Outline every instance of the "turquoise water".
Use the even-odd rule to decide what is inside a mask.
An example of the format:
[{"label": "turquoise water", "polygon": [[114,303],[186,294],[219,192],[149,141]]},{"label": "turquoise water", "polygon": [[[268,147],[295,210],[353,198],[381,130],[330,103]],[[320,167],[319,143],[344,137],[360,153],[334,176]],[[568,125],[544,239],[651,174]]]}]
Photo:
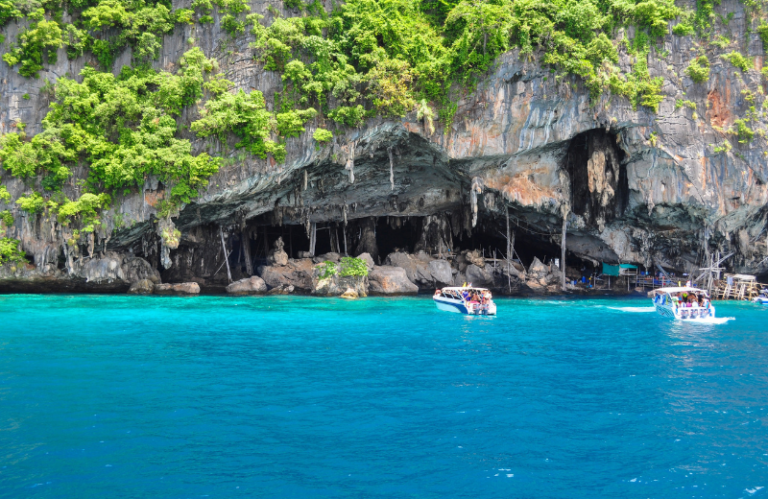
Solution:
[{"label": "turquoise water", "polygon": [[649,300],[498,300],[499,317],[466,317],[437,311],[428,298],[368,299],[354,302],[298,297],[241,298],[211,297],[188,298],[0,295],[0,498],[42,498],[331,497],[335,498],[682,497],[768,497],[768,439],[768,308],[744,304],[720,304],[717,315],[737,317],[723,325],[678,324],[647,311]]}]

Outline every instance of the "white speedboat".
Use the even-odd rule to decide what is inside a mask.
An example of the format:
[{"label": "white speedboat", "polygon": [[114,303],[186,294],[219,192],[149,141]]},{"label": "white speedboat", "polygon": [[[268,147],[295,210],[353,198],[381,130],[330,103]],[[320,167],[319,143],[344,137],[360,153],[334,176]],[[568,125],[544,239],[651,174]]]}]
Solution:
[{"label": "white speedboat", "polygon": [[434,302],[439,310],[470,315],[496,315],[496,306],[492,299],[490,291],[484,288],[479,288],[471,287],[446,287],[437,291],[433,297]]},{"label": "white speedboat", "polygon": [[758,296],[752,299],[753,302],[768,306],[768,289],[763,289]]},{"label": "white speedboat", "polygon": [[648,294],[652,298],[655,309],[663,316],[679,320],[695,320],[710,319],[715,317],[715,308],[712,304],[706,291],[691,287],[668,287],[654,290]]}]

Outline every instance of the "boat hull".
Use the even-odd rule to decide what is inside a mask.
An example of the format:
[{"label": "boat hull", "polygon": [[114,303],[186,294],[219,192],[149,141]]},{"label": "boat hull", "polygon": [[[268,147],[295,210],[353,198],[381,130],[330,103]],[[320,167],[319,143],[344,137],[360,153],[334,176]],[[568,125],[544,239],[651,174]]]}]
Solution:
[{"label": "boat hull", "polygon": [[434,297],[433,300],[439,310],[449,312],[470,315],[496,315],[496,305],[493,303],[488,304],[487,308],[475,307],[467,307],[465,303],[457,300],[453,300],[440,297]]},{"label": "boat hull", "polygon": [[713,318],[715,317],[715,310],[713,305],[709,309],[695,308],[676,308],[663,304],[654,304],[656,311],[663,316],[671,319],[687,321],[694,321]]},{"label": "boat hull", "polygon": [[768,306],[768,298],[758,297],[752,300],[753,302],[764,305],[764,306]]}]

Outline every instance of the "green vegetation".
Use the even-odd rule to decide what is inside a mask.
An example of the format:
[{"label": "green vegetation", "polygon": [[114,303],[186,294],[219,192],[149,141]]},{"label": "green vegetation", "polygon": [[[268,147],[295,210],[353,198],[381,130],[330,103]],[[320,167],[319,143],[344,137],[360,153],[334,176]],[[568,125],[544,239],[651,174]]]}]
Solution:
[{"label": "green vegetation", "polygon": [[679,109],[683,107],[686,107],[695,111],[697,108],[697,106],[695,102],[688,100],[676,99],[675,109]]},{"label": "green vegetation", "polygon": [[[263,26],[259,15],[249,15],[255,40],[252,44],[266,69],[281,72],[287,94],[300,106],[314,109],[341,125],[356,126],[368,115],[402,116],[422,100],[436,103],[442,119],[451,116],[449,94],[455,82],[471,85],[505,51],[517,47],[523,57],[530,57],[538,47],[544,50],[544,62],[568,74],[581,76],[594,98],[607,89],[631,99],[634,104],[657,109],[661,82],[650,78],[647,68],[647,55],[656,38],[666,33],[668,22],[681,12],[671,0],[653,0],[642,2],[612,0],[575,2],[562,0],[553,2],[496,0],[480,3],[466,1],[350,0],[328,14],[275,19],[271,26]],[[641,41],[632,48],[638,61],[632,75],[623,76],[617,66],[618,52],[611,38],[619,27],[637,25]],[[327,104],[332,101],[336,103],[335,109]]]},{"label": "green vegetation", "polygon": [[713,150],[715,154],[727,153],[731,151],[732,147],[731,143],[727,140],[725,140],[721,146],[713,146]]},{"label": "green vegetation", "polygon": [[166,246],[172,248],[177,248],[180,242],[181,236],[181,232],[177,229],[166,228],[161,231],[161,236]]},{"label": "green vegetation", "polygon": [[[677,36],[698,36],[705,42],[722,48],[734,45],[723,36],[711,41],[714,24],[727,25],[732,16],[718,17],[713,10],[720,0],[696,0],[696,11],[679,9],[672,0],[346,0],[327,12],[319,1],[283,0],[296,16],[284,18],[271,5],[272,23],[265,26],[263,16],[251,13],[246,0],[194,0],[185,8],[173,10],[170,0],[0,0],[0,26],[17,20],[21,30],[2,59],[25,76],[33,77],[55,60],[58,49],[64,47],[69,58],[90,54],[93,67],[86,66],[77,78],[62,77],[40,90],[51,106],[41,133],[29,138],[20,122],[15,132],[0,136],[0,162],[6,171],[31,185],[36,177],[43,189],[14,201],[25,211],[56,216],[60,222],[87,233],[99,225],[99,215],[116,195],[140,189],[150,176],[159,178],[167,192],[158,213],[166,217],[197,196],[224,161],[205,153],[193,154],[190,138],[180,138],[180,117],[193,117],[187,133],[216,142],[226,151],[231,143],[255,156],[285,161],[285,139],[302,135],[311,120],[317,145],[333,140],[333,127],[356,127],[372,116],[401,117],[414,110],[426,133],[433,134],[438,120],[444,129],[451,127],[462,94],[473,89],[502,53],[517,48],[520,57],[550,66],[546,86],[584,84],[595,103],[604,92],[627,98],[634,108],[644,107],[657,113],[662,99],[662,77],[652,78],[647,62],[659,39],[671,30]],[[261,91],[234,89],[190,37],[191,48],[171,71],[152,70],[149,61],[158,56],[163,37],[180,24],[211,24],[216,16],[230,37],[247,37],[256,59],[281,76],[282,86],[270,108]],[[89,168],[79,199],[69,200],[59,192],[80,165]],[[692,60],[685,72],[696,84],[709,80],[710,61],[702,55]],[[741,142],[752,140],[751,113],[732,129]],[[130,46],[133,66],[112,75],[114,59]],[[743,71],[750,69],[751,61],[735,51],[721,56]],[[628,72],[619,68],[619,53],[628,54],[632,66]],[[764,43],[768,43],[768,22],[755,26]],[[7,190],[0,186],[0,201],[11,202]],[[358,268],[360,264],[342,261],[339,268]],[[692,101],[680,100],[676,105],[695,109]]]},{"label": "green vegetation", "polygon": [[363,259],[352,257],[341,257],[339,268],[341,277],[355,277],[362,278],[368,275],[367,265]]},{"label": "green vegetation", "polygon": [[335,263],[331,261],[326,261],[317,266],[318,272],[318,279],[321,280],[330,278],[337,275],[338,271],[337,267]]},{"label": "green vegetation", "polygon": [[342,257],[338,265],[330,261],[326,261],[316,266],[319,280],[327,279],[337,275],[341,277],[352,277],[363,278],[368,275],[368,270],[365,261],[361,259],[353,257]]},{"label": "green vegetation", "polygon": [[20,241],[16,239],[5,237],[0,238],[0,265],[7,263],[26,263],[25,254],[19,249]]},{"label": "green vegetation", "polygon": [[685,71],[686,74],[696,83],[703,83],[709,79],[710,69],[710,64],[708,58],[705,56],[699,56],[691,61]]},{"label": "green vegetation", "polygon": [[734,51],[726,54],[721,55],[721,59],[722,58],[730,62],[734,66],[744,72],[748,71],[752,66],[752,61],[748,58],[744,57],[741,53]]},{"label": "green vegetation", "polygon": [[333,138],[333,134],[329,131],[322,128],[317,128],[313,134],[313,139],[319,143],[324,143],[329,142]]},{"label": "green vegetation", "polygon": [[19,205],[20,209],[30,214],[41,213],[45,206],[45,201],[40,194],[34,192],[26,196],[22,196],[17,199],[16,202]]},{"label": "green vegetation", "polygon": [[5,185],[0,185],[0,202],[7,203],[11,202],[11,196],[7,189]]},{"label": "green vegetation", "polygon": [[0,211],[0,220],[4,223],[6,227],[10,227],[14,222],[14,218],[12,214],[9,210],[2,210],[4,211]]},{"label": "green vegetation", "polygon": [[744,144],[749,142],[754,138],[755,133],[748,125],[750,120],[746,119],[736,119],[733,124],[735,128],[732,133],[736,135],[740,143]]}]

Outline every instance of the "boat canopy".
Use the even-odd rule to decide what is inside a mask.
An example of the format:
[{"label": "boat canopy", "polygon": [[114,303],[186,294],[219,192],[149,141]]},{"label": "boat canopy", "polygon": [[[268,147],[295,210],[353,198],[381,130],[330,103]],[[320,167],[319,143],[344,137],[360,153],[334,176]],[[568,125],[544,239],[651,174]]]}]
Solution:
[{"label": "boat canopy", "polygon": [[486,288],[484,288],[469,286],[464,287],[458,286],[454,287],[446,287],[442,288],[443,291],[447,290],[454,291],[460,291],[458,292],[471,290],[474,291],[490,291]]},{"label": "boat canopy", "polygon": [[666,287],[653,290],[649,293],[650,298],[659,294],[670,293],[693,293],[702,294],[708,296],[707,291],[703,289],[691,287]]}]

